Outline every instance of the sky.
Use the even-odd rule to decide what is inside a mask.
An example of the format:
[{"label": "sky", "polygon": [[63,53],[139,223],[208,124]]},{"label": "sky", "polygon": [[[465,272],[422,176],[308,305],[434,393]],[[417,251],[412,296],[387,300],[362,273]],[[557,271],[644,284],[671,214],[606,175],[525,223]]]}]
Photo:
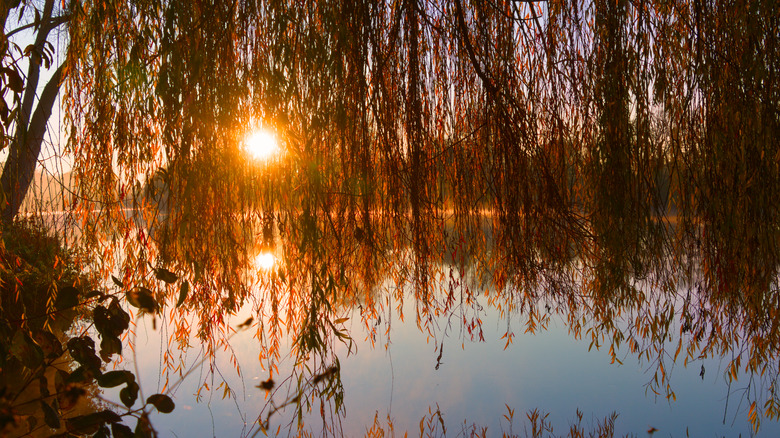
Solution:
[{"label": "sky", "polygon": [[[485,342],[459,338],[457,321],[445,336],[430,340],[415,324],[412,291],[407,291],[402,322],[395,309],[385,313],[373,346],[357,309],[346,310],[344,323],[357,345],[357,354],[347,354],[346,347],[337,348],[344,388],[346,414],[343,419],[344,436],[361,436],[376,416],[384,426],[389,416],[397,431],[417,432],[420,419],[439,409],[450,435],[457,436],[462,429],[488,427],[488,436],[510,431],[510,424],[503,416],[512,408],[514,415],[513,432],[521,434],[528,425],[526,414],[536,409],[546,415],[558,434],[565,433],[581,410],[586,431],[616,411],[616,436],[643,436],[651,426],[659,430],[659,436],[717,436],[750,435],[746,405],[737,389],[730,392],[724,380],[725,359],[705,359],[685,367],[680,363],[675,366],[670,379],[678,401],[655,396],[645,388],[652,375],[646,371],[651,367],[624,351],[618,352],[624,364],[612,363],[606,348],[589,350],[589,340],[572,338],[564,322],[556,317],[548,329],[534,334],[523,333],[523,315],[513,315],[511,324],[517,337],[506,349],[502,336],[508,321],[487,305],[485,297],[480,297]],[[253,330],[238,331],[231,340],[231,350],[218,352],[216,361],[217,377],[209,377],[209,366],[198,363],[199,343],[192,338],[193,347],[185,354],[188,369],[194,370],[174,392],[177,409],[171,414],[153,413],[152,422],[161,436],[194,436],[210,430],[215,436],[244,436],[267,402],[264,392],[256,386],[270,376],[258,359],[259,348]],[[160,379],[160,353],[171,332],[158,318],[155,329],[149,316],[136,319],[135,353],[120,366],[133,371],[136,365],[145,397],[164,388],[166,383]],[[294,421],[293,411],[286,408],[272,417],[272,428]],[[780,435],[780,423],[764,420],[758,437]],[[321,420],[317,401],[311,414],[303,419],[316,432]],[[246,307],[228,321],[233,328],[253,313]],[[290,360],[280,362],[277,383],[291,373]],[[224,399],[219,379],[226,378],[236,395]],[[200,402],[193,397],[202,382],[207,382],[213,390],[201,392]],[[439,317],[434,323],[445,328],[447,317]],[[437,369],[438,349],[442,340],[444,349]],[[229,361],[234,353],[241,373]],[[702,363],[708,369],[703,379],[699,374]],[[281,343],[288,348],[292,341],[286,337]],[[383,333],[390,322],[389,340]]]},{"label": "sky", "polygon": [[[70,159],[62,156],[62,151],[67,140],[67,134],[64,129],[62,103],[60,94],[51,116],[39,159],[39,169],[42,164],[49,172],[60,174],[70,171],[72,163]],[[39,84],[37,89],[39,94],[48,82],[57,66],[64,58],[64,41],[68,35],[63,31],[58,32],[54,30],[49,36],[49,42],[55,46],[55,61],[49,69],[41,68]],[[11,39],[22,51],[28,45],[34,43],[34,35],[31,29],[27,29],[14,34]],[[19,67],[26,85],[26,79],[28,65],[27,58],[22,57],[19,63]],[[10,31],[18,25],[15,21],[12,14],[8,21],[6,31]],[[9,151],[5,149],[0,152],[0,162],[5,163]],[[12,48],[10,52],[14,58],[20,58],[20,53]],[[12,97],[8,92],[4,97],[10,108]],[[27,23],[24,18],[22,23]]]}]

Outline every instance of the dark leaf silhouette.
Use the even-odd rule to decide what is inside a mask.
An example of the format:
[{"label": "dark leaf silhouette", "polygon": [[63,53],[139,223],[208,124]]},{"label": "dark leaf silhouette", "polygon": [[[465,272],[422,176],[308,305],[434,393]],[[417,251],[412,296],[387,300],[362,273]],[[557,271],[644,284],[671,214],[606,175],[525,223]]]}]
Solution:
[{"label": "dark leaf silhouette", "polygon": [[97,433],[94,436],[94,438],[109,438],[111,437],[111,433],[109,428],[104,424],[102,424],[99,429]]},{"label": "dark leaf silhouette", "polygon": [[135,378],[133,374],[129,371],[117,370],[109,371],[100,375],[97,379],[98,384],[102,387],[108,388],[112,388],[126,383],[131,383],[135,382]]},{"label": "dark leaf silhouette", "polygon": [[60,419],[58,413],[46,402],[42,400],[40,403],[44,416],[44,420],[45,424],[53,429],[58,429],[60,426]]},{"label": "dark leaf silhouette", "polygon": [[237,329],[248,328],[249,328],[254,320],[254,318],[253,317],[249,317],[243,322],[236,326]]},{"label": "dark leaf silhouette", "polygon": [[57,400],[61,411],[67,411],[75,407],[78,401],[87,394],[86,390],[78,383],[71,383],[64,386],[57,394]]},{"label": "dark leaf silhouette", "polygon": [[141,438],[154,437],[154,432],[152,426],[147,413],[144,412],[138,419],[134,433],[135,437]]},{"label": "dark leaf silhouette", "polygon": [[180,288],[178,299],[176,305],[176,307],[180,307],[185,301],[189,293],[190,287],[190,286],[189,282],[185,280],[181,285]]},{"label": "dark leaf silhouette", "polygon": [[178,280],[178,276],[172,272],[164,268],[155,268],[154,271],[157,278],[168,284],[174,283]]},{"label": "dark leaf silhouette", "polygon": [[269,391],[274,388],[275,384],[275,381],[271,378],[270,378],[265,381],[262,381],[257,387],[266,391]]},{"label": "dark leaf silhouette", "polygon": [[67,430],[72,433],[89,435],[97,432],[101,426],[107,423],[113,423],[121,421],[121,417],[113,411],[108,410],[104,410],[92,414],[84,415],[66,419],[65,422]]},{"label": "dark leaf silhouette", "polygon": [[159,412],[164,413],[169,413],[173,411],[175,407],[173,400],[169,396],[162,394],[155,394],[149,397],[148,397],[146,402],[153,405]]},{"label": "dark leaf silhouette", "polygon": [[96,355],[94,342],[89,336],[82,336],[81,337],[71,338],[67,344],[68,350],[72,358],[86,369],[96,375],[100,373],[101,359]]},{"label": "dark leaf silhouette", "polygon": [[134,381],[128,382],[127,386],[120,390],[120,399],[125,406],[129,408],[134,405],[138,397],[139,388],[138,384]]},{"label": "dark leaf silhouette", "polygon": [[152,293],[149,289],[142,287],[138,287],[126,294],[129,303],[143,311],[150,313],[155,313],[158,309],[158,305]]},{"label": "dark leaf silhouette", "polygon": [[131,438],[134,436],[133,432],[131,428],[121,423],[111,423],[111,430],[114,438]]},{"label": "dark leaf silhouette", "polygon": [[35,341],[41,348],[45,358],[50,359],[56,358],[62,355],[64,351],[62,344],[56,336],[49,331],[45,330],[38,330],[34,332],[33,337]]},{"label": "dark leaf silhouette", "polygon": [[8,88],[17,93],[22,93],[24,90],[24,83],[21,77],[18,72],[14,69],[5,69],[5,73],[7,78],[7,82]]},{"label": "dark leaf silhouette", "polygon": [[123,282],[113,275],[111,275],[111,278],[114,284],[120,288],[120,289],[125,287],[124,286]]},{"label": "dark leaf silhouette", "polygon": [[72,286],[67,286],[60,289],[57,293],[57,299],[55,305],[58,310],[63,310],[73,308],[80,304],[79,299],[80,294],[79,290]]},{"label": "dark leaf silhouette", "polygon": [[[40,11],[30,2],[9,2],[20,28],[10,30],[0,75],[5,99],[0,104],[0,149],[7,149],[0,190],[3,221],[8,227],[34,208],[21,208],[37,168],[44,165],[41,143],[57,96],[62,98],[75,184],[50,213],[70,210],[90,267],[106,286],[109,277],[139,314],[158,313],[167,302],[189,311],[170,312],[173,341],[197,337],[212,347],[228,339],[230,319],[245,305],[252,305],[261,361],[275,364],[286,353],[295,370],[276,379],[296,386],[285,402],[296,400],[299,419],[318,395],[333,403],[337,417],[343,392],[337,362],[340,344],[352,353],[352,334],[339,316],[361,309],[349,326],[365,327],[372,342],[391,332],[391,310],[413,300],[412,320],[439,347],[436,368],[443,364],[443,336],[461,332],[463,340],[484,341],[481,316],[496,312],[528,334],[540,333],[558,317],[569,323],[570,332],[619,363],[627,353],[649,364],[650,390],[673,398],[671,371],[719,351],[732,358],[726,376],[730,383],[749,372],[746,395],[756,396],[747,416],[757,429],[761,416],[780,418],[780,398],[776,390],[780,338],[777,281],[780,265],[779,62],[778,1],[759,1],[733,7],[716,2],[614,1],[556,2],[476,1],[334,2],[210,2],[207,8],[192,2],[85,2],[70,8],[51,0]],[[41,291],[56,283],[59,298],[18,293],[21,311],[3,317],[9,361],[19,360],[34,372],[60,350],[50,336],[35,331],[55,324],[50,315],[88,300],[101,340],[99,358],[86,338],[68,342],[68,352],[79,365],[59,385],[101,379],[101,363],[117,356],[130,319],[117,302],[102,306],[108,295],[78,296],[85,284],[44,280]],[[248,159],[242,137],[256,126],[273,130],[282,151],[268,161]],[[4,258],[13,286],[44,276],[54,263],[40,263],[24,252]],[[128,378],[120,395],[128,407],[138,398],[139,386]],[[27,46],[9,37],[19,29],[34,32],[36,44]],[[64,47],[45,43],[64,23],[69,34]],[[136,411],[139,437],[153,433],[145,412]],[[39,68],[60,61],[47,84],[39,83]],[[514,327],[506,327],[505,349],[514,344]],[[280,255],[262,267],[257,256]],[[392,282],[400,293],[378,292]],[[436,409],[429,422],[443,418]]]},{"label": "dark leaf silhouette", "polygon": [[114,337],[118,337],[129,327],[130,317],[120,306],[117,298],[112,298],[108,308],[101,305],[97,306],[93,312],[93,319],[95,327],[102,336]]},{"label": "dark leaf silhouette", "polygon": [[34,342],[27,331],[23,329],[18,329],[14,335],[11,344],[10,352],[26,366],[27,368],[32,370],[37,368],[43,363],[44,357],[44,353],[40,346]]},{"label": "dark leaf silhouette", "polygon": [[122,341],[117,337],[112,337],[106,336],[101,340],[100,349],[100,355],[101,359],[105,362],[110,362],[112,355],[116,354],[121,356],[122,350]]}]

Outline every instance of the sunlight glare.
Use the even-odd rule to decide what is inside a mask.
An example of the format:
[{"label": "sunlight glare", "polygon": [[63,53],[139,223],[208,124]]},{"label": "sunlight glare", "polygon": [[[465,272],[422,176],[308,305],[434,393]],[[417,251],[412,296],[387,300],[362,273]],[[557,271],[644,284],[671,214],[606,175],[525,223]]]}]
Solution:
[{"label": "sunlight glare", "polygon": [[273,254],[269,252],[262,252],[255,257],[255,266],[259,269],[267,271],[274,267],[275,262],[275,258]]},{"label": "sunlight glare", "polygon": [[277,153],[280,150],[274,134],[265,130],[257,130],[251,133],[250,133],[245,142],[245,147],[248,153],[258,160],[266,160]]}]

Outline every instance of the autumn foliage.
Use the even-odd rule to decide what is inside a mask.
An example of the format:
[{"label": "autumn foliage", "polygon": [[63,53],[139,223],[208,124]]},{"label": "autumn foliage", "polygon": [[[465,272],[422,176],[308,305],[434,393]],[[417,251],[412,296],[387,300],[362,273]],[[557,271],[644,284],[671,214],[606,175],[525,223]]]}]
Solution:
[{"label": "autumn foliage", "polygon": [[[280,339],[289,332],[297,339],[292,355],[309,360],[310,370],[298,383],[323,375],[337,363],[333,345],[350,340],[337,324],[344,310],[360,304],[367,331],[384,309],[413,298],[420,329],[435,334],[428,324],[435,315],[454,313],[477,341],[481,322],[474,296],[487,294],[491,305],[519,320],[527,332],[542,329],[556,314],[567,321],[572,334],[606,347],[615,361],[621,345],[654,366],[650,389],[673,399],[668,363],[733,352],[729,378],[760,376],[771,391],[757,394],[751,415],[757,428],[761,416],[778,417],[776,387],[780,320],[777,276],[780,259],[780,106],[780,9],[774,1],[639,1],[621,0],[525,2],[456,0],[287,2],[267,1],[130,2],[118,6],[99,2],[67,2],[69,44],[64,53],[64,104],[78,190],[70,209],[82,225],[82,243],[96,255],[95,270],[152,302],[146,310],[181,317],[185,310],[198,312],[198,333],[204,341],[219,338],[226,314],[251,304],[263,355],[271,370],[281,354]],[[253,126],[275,130],[284,152],[267,163],[248,159],[241,143]],[[272,249],[282,260],[269,271],[259,272],[250,264],[259,251]],[[453,274],[477,279],[446,290],[439,286]],[[322,392],[313,384],[305,394],[340,394],[337,380]],[[175,282],[160,281],[159,268],[176,275]],[[183,344],[190,327],[179,323],[177,337]],[[387,301],[377,293],[391,282]],[[11,72],[6,87],[16,92]]]}]

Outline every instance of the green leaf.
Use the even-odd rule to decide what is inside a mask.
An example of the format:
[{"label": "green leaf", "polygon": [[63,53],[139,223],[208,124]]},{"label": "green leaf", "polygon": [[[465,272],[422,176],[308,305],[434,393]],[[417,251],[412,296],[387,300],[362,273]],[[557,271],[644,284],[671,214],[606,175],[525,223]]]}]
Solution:
[{"label": "green leaf", "polygon": [[183,304],[187,297],[189,292],[190,287],[189,282],[185,280],[181,285],[178,300],[176,306],[177,307],[181,306]]},{"label": "green leaf", "polygon": [[44,421],[46,425],[53,429],[59,429],[61,425],[59,416],[57,412],[49,404],[44,401],[40,401],[41,407],[44,414]]},{"label": "green leaf", "polygon": [[[7,128],[9,127],[11,122],[15,120],[17,116],[19,111],[19,107],[17,106],[13,108],[13,109],[10,113],[6,118],[6,120],[3,125]],[[0,194],[2,197],[3,202],[5,202],[5,198],[4,194]]]},{"label": "green leaf", "polygon": [[98,431],[102,423],[97,423],[92,420],[86,420],[80,417],[68,418],[70,419],[65,420],[65,426],[68,430],[68,432],[80,435],[91,435]]},{"label": "green leaf", "polygon": [[172,272],[164,268],[155,268],[154,270],[157,278],[163,281],[168,284],[174,283],[178,280],[178,276]]},{"label": "green leaf", "polygon": [[26,330],[20,329],[16,331],[13,337],[10,351],[15,357],[21,361],[24,366],[31,370],[35,370],[42,365],[44,358],[43,350],[35,343]]},{"label": "green leaf", "polygon": [[148,313],[153,313],[157,311],[159,307],[153,296],[153,294],[149,289],[142,287],[137,287],[137,288],[127,293],[127,299],[130,304]]},{"label": "green leaf", "polygon": [[169,396],[162,394],[155,394],[147,398],[147,404],[152,404],[159,412],[164,413],[169,413],[173,411],[175,407],[175,404]]},{"label": "green leaf", "polygon": [[135,382],[135,377],[131,372],[123,370],[116,370],[114,371],[110,371],[103,374],[97,378],[98,386],[105,388],[112,388],[118,386],[122,384]]}]

